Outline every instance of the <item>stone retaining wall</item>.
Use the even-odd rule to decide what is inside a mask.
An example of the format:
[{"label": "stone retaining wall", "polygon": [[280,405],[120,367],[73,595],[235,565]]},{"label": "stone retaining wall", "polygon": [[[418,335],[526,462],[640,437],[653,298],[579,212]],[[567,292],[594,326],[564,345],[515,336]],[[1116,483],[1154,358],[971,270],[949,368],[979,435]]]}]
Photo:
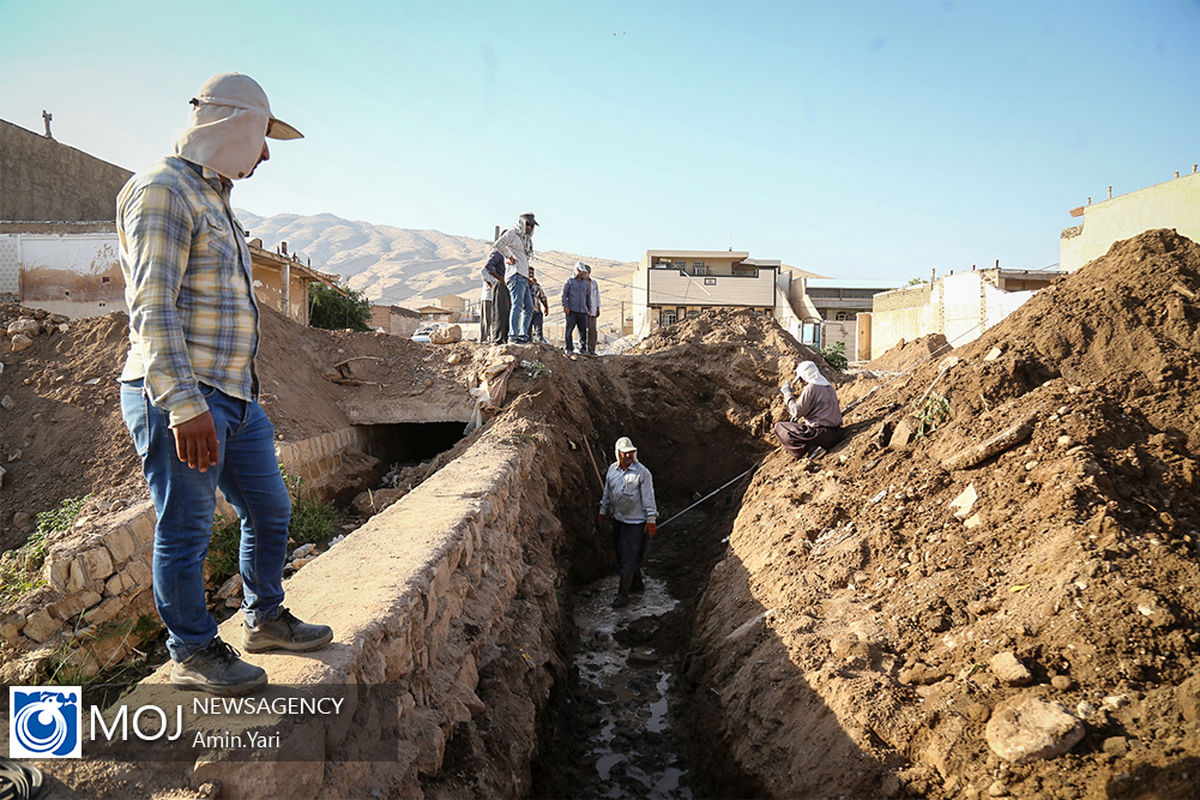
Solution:
[{"label": "stone retaining wall", "polygon": [[[25,596],[11,611],[0,616],[0,639],[10,651],[0,671],[0,677],[28,682],[52,660],[51,669],[64,665],[80,677],[89,677],[126,659],[141,640],[132,630],[141,616],[151,618],[146,633],[152,632],[159,622],[153,604],[151,558],[156,515],[150,500],[144,500],[129,508],[95,517],[80,535],[55,544],[47,555],[43,571],[46,585]],[[277,457],[290,474],[302,476],[308,486],[319,486],[340,471],[353,450],[367,451],[371,444],[363,428],[350,427],[301,441],[277,445]],[[232,518],[237,513],[218,495],[218,514]]]},{"label": "stone retaining wall", "polygon": [[302,478],[307,484],[314,485],[319,484],[338,471],[346,459],[346,452],[352,449],[367,453],[371,451],[370,438],[363,427],[348,427],[297,442],[277,444],[276,449],[277,458],[288,473]]},{"label": "stone retaining wall", "polygon": [[139,618],[155,616],[151,584],[151,560],[155,520],[153,506],[147,501],[104,517],[103,528],[53,547],[47,555],[43,569],[46,585],[26,595],[14,609],[0,618],[0,639],[19,656],[6,662],[0,676],[9,682],[31,681],[47,660],[53,659],[55,669],[64,666],[83,676],[91,676],[126,657],[141,640],[135,631]]},{"label": "stone retaining wall", "polygon": [[[507,438],[493,428],[468,451],[286,581],[287,604],[300,618],[332,624],[336,640],[325,650],[307,655],[261,654],[249,658],[266,669],[273,684],[399,683],[401,741],[396,762],[353,762],[377,733],[366,729],[315,737],[324,759],[305,762],[198,761],[191,772],[192,785],[219,779],[223,797],[310,796],[522,796],[530,786],[529,764],[537,752],[537,718],[562,667],[558,638],[565,622],[558,589],[565,579],[561,556],[567,537],[555,512],[556,500],[585,478],[571,469],[546,469],[545,442],[518,420]],[[92,796],[108,796],[130,765],[54,765],[61,779]],[[472,771],[441,770],[449,746],[474,762]],[[188,784],[179,765],[161,765],[164,770],[146,778],[157,786],[174,776]],[[240,643],[240,616],[220,626],[224,640]],[[147,680],[154,683],[167,681],[166,667]]]}]

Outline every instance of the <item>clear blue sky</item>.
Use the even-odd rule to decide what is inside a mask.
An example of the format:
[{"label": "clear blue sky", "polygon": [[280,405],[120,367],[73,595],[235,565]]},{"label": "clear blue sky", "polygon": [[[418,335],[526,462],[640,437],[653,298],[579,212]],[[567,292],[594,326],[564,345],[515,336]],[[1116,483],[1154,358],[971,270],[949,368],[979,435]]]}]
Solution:
[{"label": "clear blue sky", "polygon": [[56,139],[133,170],[165,154],[195,89],[215,71],[245,71],[265,86],[276,114],[301,129],[307,139],[273,144],[273,160],[235,188],[235,204],[259,214],[328,212],[370,222],[484,238],[528,209],[542,220],[534,246],[633,261],[652,248],[740,249],[843,279],[898,285],[911,277],[981,264],[1037,269],[1057,262],[1059,230],[1072,224],[1071,207],[1165,181],[1200,160],[1200,2],[588,2],[224,2],[0,0],[0,118],[40,132],[42,108],[52,111]]}]

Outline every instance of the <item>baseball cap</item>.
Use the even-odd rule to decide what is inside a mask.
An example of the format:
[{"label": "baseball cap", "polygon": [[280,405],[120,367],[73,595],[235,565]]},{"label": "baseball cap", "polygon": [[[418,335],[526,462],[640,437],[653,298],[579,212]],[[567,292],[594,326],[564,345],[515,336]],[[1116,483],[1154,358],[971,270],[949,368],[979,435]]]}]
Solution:
[{"label": "baseball cap", "polygon": [[617,440],[615,447],[616,453],[629,452],[636,452],[637,449],[632,442],[629,437],[622,437]]},{"label": "baseball cap", "polygon": [[193,104],[209,104],[249,110],[265,115],[269,119],[266,137],[279,140],[290,140],[304,137],[296,128],[274,116],[271,111],[266,93],[256,81],[247,75],[239,73],[222,73],[213,76],[204,83],[192,98]]}]

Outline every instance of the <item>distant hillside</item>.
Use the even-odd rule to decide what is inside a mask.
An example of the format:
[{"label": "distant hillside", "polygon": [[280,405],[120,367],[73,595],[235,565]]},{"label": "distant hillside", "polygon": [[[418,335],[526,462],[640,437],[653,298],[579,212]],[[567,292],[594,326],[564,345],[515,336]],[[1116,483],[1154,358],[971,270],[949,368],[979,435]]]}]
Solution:
[{"label": "distant hillside", "polygon": [[[287,241],[289,251],[311,261],[313,268],[340,275],[350,287],[363,292],[374,302],[414,307],[434,302],[440,295],[453,294],[478,299],[480,283],[479,272],[491,251],[491,241],[447,234],[432,230],[413,230],[344,219],[331,214],[304,216],[285,214],[263,217],[238,209],[237,216],[253,237],[261,238],[266,248],[273,249],[282,241]],[[556,251],[536,252],[534,264],[554,314],[563,283],[571,274],[574,262],[581,259],[593,266],[593,275],[599,279],[602,296],[602,322],[616,322],[621,302],[630,303],[630,277],[637,264]]]}]

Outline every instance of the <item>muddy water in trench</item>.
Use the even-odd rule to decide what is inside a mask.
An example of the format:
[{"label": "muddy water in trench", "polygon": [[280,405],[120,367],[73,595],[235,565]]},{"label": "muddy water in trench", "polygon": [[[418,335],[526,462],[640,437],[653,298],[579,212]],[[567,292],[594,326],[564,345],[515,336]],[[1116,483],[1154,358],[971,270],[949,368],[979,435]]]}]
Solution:
[{"label": "muddy water in trench", "polygon": [[648,798],[689,800],[694,796],[688,782],[689,770],[680,754],[684,749],[676,730],[674,710],[680,699],[674,691],[675,677],[667,659],[652,645],[661,626],[672,623],[667,615],[679,606],[663,581],[647,576],[643,593],[633,595],[630,606],[614,610],[610,604],[618,586],[615,575],[577,590],[574,620],[580,637],[573,656],[582,691],[591,693],[597,706],[587,739],[583,745],[585,762],[595,765],[593,771],[580,770],[578,796],[614,798]]},{"label": "muddy water in trench", "polygon": [[689,692],[703,690],[689,685],[682,673],[691,639],[693,610],[713,563],[722,556],[740,494],[738,490],[709,507],[702,507],[679,518],[650,542],[643,568],[647,588],[623,609],[610,608],[617,586],[616,574],[574,589],[572,596],[575,630],[567,651],[571,669],[555,690],[549,722],[543,728],[540,758],[534,765],[533,798],[686,798],[762,796],[709,736],[698,735],[713,722],[695,718],[696,707]]}]

